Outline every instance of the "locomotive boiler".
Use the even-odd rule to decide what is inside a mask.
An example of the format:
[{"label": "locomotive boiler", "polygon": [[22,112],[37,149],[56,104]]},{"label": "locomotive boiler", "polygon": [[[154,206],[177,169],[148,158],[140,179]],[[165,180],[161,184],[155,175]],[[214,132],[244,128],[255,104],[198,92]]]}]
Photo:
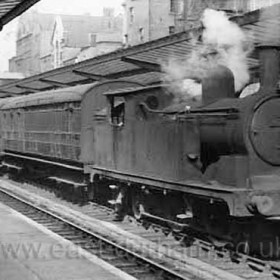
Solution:
[{"label": "locomotive boiler", "polygon": [[30,173],[41,180],[55,181],[60,185],[56,189],[73,198],[83,193],[84,197],[105,202],[110,201],[115,207],[120,220],[125,214],[133,215],[138,219],[159,219],[171,227],[182,230],[189,228],[205,233],[213,238],[235,243],[242,242],[253,244],[259,243],[263,236],[278,237],[277,228],[277,219],[280,214],[280,187],[279,112],[280,104],[278,84],[279,72],[279,51],[277,46],[259,46],[261,69],[260,79],[261,85],[260,91],[244,98],[238,98],[234,90],[234,78],[232,72],[224,66],[217,65],[211,68],[202,80],[202,96],[201,103],[191,106],[189,102],[176,103],[174,95],[168,86],[163,84],[143,87],[139,84],[119,80],[92,84],[7,99],[1,102],[1,142],[3,164],[17,168],[22,173]]}]

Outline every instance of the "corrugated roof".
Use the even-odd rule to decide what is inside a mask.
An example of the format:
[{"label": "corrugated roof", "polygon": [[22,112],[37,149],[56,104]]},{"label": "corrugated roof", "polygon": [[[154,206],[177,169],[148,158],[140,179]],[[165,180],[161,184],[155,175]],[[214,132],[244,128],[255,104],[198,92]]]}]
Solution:
[{"label": "corrugated roof", "polygon": [[[131,81],[136,81],[143,84],[151,84],[160,81],[161,75],[161,70],[160,63],[168,58],[181,59],[189,54],[195,47],[192,43],[192,38],[201,34],[202,29],[199,28],[176,34],[125,49],[120,50],[84,61],[76,64],[60,68],[43,73],[0,87],[0,95],[5,96],[23,94],[45,90],[55,87],[63,87],[71,85],[87,83],[94,81],[109,79],[123,79]],[[280,5],[274,5],[274,6],[260,10],[255,11],[230,19],[238,23],[243,29],[247,31],[248,35],[252,40],[255,45],[269,41],[274,43],[280,46]],[[248,60],[248,62],[252,75],[258,75],[259,64],[256,53],[253,51]]]},{"label": "corrugated roof", "polygon": [[2,27],[21,14],[35,4],[41,0],[1,0],[0,3],[0,27]]}]

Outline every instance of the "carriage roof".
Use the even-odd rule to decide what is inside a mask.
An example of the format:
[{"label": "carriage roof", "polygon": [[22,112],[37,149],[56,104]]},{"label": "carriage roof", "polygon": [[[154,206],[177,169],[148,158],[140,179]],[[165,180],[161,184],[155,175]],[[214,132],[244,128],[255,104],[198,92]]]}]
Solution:
[{"label": "carriage roof", "polygon": [[0,101],[0,108],[4,110],[7,109],[12,109],[33,106],[44,105],[60,103],[69,102],[80,101],[85,93],[96,85],[96,82],[91,84],[81,85],[53,90],[46,91],[22,96],[6,98]]}]

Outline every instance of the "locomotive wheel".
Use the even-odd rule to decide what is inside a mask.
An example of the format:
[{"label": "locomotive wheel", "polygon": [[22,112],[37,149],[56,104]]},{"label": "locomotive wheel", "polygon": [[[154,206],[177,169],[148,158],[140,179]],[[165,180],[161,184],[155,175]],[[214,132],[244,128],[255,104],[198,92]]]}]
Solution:
[{"label": "locomotive wheel", "polygon": [[140,195],[134,194],[132,197],[132,210],[133,216],[134,216],[136,220],[140,220],[142,216],[142,215],[145,211],[145,209],[144,205],[141,200]]},{"label": "locomotive wheel", "polygon": [[127,212],[127,209],[126,204],[127,206],[126,199],[126,191],[124,188],[120,188],[116,195],[114,210],[115,210],[115,221],[123,221],[124,218]]},{"label": "locomotive wheel", "polygon": [[200,228],[205,231],[209,235],[217,238],[221,238],[228,235],[229,229],[229,212],[226,205],[222,203],[209,203],[209,201],[197,199],[192,205],[193,217],[193,222],[194,226]]}]

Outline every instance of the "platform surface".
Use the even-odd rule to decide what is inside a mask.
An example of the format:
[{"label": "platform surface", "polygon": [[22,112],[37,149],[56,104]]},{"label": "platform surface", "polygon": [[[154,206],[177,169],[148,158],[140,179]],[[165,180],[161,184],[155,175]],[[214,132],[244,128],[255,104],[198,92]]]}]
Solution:
[{"label": "platform surface", "polygon": [[0,203],[0,280],[81,280],[98,279],[114,280],[118,280],[122,279],[129,280],[135,279],[92,255],[80,249],[68,241],[62,238],[6,206]]}]

